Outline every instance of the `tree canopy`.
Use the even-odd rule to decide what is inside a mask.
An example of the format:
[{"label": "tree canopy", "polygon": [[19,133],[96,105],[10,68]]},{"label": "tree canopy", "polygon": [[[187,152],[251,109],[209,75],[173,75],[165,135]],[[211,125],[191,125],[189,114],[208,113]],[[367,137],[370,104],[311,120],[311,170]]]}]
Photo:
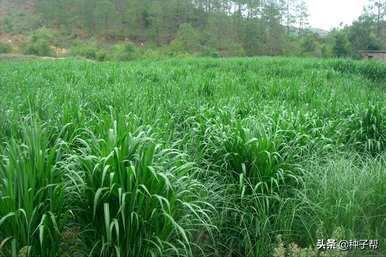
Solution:
[{"label": "tree canopy", "polygon": [[362,15],[350,26],[335,29],[326,36],[314,33],[308,22],[308,10],[305,0],[15,0],[0,0],[0,9],[8,9],[1,22],[1,31],[12,33],[30,33],[44,26],[58,32],[71,40],[92,38],[102,42],[129,41],[141,46],[162,47],[167,46],[178,52],[195,53],[218,53],[224,56],[284,55],[327,56],[355,56],[358,50],[371,49],[380,49],[385,47],[385,32],[386,0],[370,0]]}]

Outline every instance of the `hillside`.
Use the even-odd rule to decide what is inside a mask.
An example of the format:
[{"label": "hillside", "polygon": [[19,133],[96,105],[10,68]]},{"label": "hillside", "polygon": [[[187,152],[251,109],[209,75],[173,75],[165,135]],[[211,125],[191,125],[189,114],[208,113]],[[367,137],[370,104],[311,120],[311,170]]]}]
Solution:
[{"label": "hillside", "polygon": [[[139,48],[145,48],[150,52],[139,56],[174,56],[179,55],[224,56],[289,55],[316,56],[320,57],[325,54],[330,54],[328,48],[323,46],[325,40],[316,33],[312,33],[304,26],[307,12],[304,0],[292,0],[288,10],[292,10],[291,6],[299,5],[298,11],[285,12],[283,6],[275,1],[267,1],[263,4],[244,3],[240,1],[223,0],[215,2],[201,0],[197,1],[185,0],[134,0],[129,2],[121,0],[74,0],[70,1],[50,0],[0,0],[0,42],[10,43],[14,52],[24,52],[28,54],[47,55],[56,55],[47,48],[73,48],[73,54],[88,57],[107,56],[107,59],[117,59],[115,55],[122,55],[113,49],[115,44],[124,44],[129,42]],[[42,28],[49,30],[50,37],[44,34],[38,43],[32,41],[32,34]],[[288,26],[296,29],[296,34],[286,30]],[[290,24],[284,24],[283,20],[290,20]]]},{"label": "hillside", "polygon": [[273,0],[263,1],[223,0],[210,1],[204,0],[134,0],[130,1],[122,0],[0,0],[0,53],[6,52],[53,56],[74,55],[92,59],[121,61],[142,58],[159,58],[167,56],[205,56],[220,57],[243,56],[274,56],[331,57],[350,57],[359,58],[359,50],[377,50],[386,48],[385,20],[386,14],[375,12],[374,2],[369,1],[368,7],[358,19],[350,26],[328,32],[308,26],[308,14],[305,0],[277,1]]}]

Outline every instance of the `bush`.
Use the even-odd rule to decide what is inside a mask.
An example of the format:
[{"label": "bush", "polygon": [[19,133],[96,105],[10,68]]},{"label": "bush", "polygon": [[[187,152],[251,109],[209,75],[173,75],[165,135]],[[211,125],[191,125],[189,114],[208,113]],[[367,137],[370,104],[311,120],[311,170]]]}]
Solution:
[{"label": "bush", "polygon": [[11,50],[12,49],[10,44],[0,42],[0,54],[3,53],[9,53]]},{"label": "bush", "polygon": [[98,50],[96,54],[96,60],[99,61],[106,61],[108,59],[108,55],[106,51],[102,49],[103,50]]},{"label": "bush", "polygon": [[95,42],[87,42],[83,43],[79,43],[72,47],[71,49],[71,53],[72,55],[84,57],[90,59],[97,59],[97,57],[102,58],[102,53],[100,52],[98,57],[98,49]]},{"label": "bush", "polygon": [[159,59],[166,55],[163,50],[164,49],[147,49],[143,52],[142,56],[143,58],[148,59]]},{"label": "bush", "polygon": [[23,53],[26,54],[42,56],[52,56],[53,54],[53,52],[50,48],[48,42],[43,41],[39,41],[37,42],[36,42],[29,44],[28,43],[24,45],[24,49]]},{"label": "bush", "polygon": [[245,56],[246,54],[244,49],[242,45],[238,43],[230,41],[229,44],[224,44],[224,45],[220,50],[222,56],[230,57],[233,56],[239,56],[237,57]]},{"label": "bush", "polygon": [[52,32],[46,28],[42,28],[32,33],[30,40],[23,45],[23,52],[24,54],[28,54],[42,56],[53,56],[54,54],[51,48],[50,47],[50,43],[51,45],[54,36]]},{"label": "bush", "polygon": [[222,56],[221,55],[217,50],[207,47],[202,47],[201,54],[202,56],[206,56],[214,58],[218,58]]},{"label": "bush", "polygon": [[140,55],[138,48],[132,43],[127,43],[123,44],[118,44],[112,47],[112,53],[113,59],[114,59],[118,61],[128,61],[133,60],[139,57]]},{"label": "bush", "polygon": [[176,52],[177,53],[187,53],[192,54],[199,51],[200,45],[200,40],[199,35],[195,28],[191,27],[193,26],[187,23],[185,23],[180,25],[176,38],[171,42],[170,46],[171,50]]}]

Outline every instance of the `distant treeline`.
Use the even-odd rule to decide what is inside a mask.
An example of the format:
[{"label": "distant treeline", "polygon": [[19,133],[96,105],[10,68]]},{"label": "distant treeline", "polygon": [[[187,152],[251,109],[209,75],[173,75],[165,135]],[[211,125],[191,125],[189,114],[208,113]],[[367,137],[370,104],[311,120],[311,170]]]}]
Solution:
[{"label": "distant treeline", "polygon": [[[340,28],[328,33],[309,27],[307,6],[305,0],[0,0],[1,11],[5,12],[1,21],[1,32],[28,34],[42,27],[46,27],[54,33],[48,44],[69,48],[75,44],[95,45],[99,48],[119,42],[131,42],[140,48],[153,49],[162,49],[162,53],[175,54],[191,54],[229,56],[286,55],[327,57],[336,56],[356,56],[359,49],[380,49],[385,47],[385,16],[386,0],[378,1],[371,0],[360,18],[350,27]],[[92,44],[86,41],[92,39]]]}]

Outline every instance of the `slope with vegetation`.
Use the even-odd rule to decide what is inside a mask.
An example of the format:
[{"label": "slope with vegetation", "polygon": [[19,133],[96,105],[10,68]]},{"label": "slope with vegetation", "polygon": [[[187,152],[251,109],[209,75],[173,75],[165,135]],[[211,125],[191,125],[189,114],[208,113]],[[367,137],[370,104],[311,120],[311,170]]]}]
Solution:
[{"label": "slope with vegetation", "polygon": [[[158,257],[165,256],[276,256],[355,256],[356,252],[344,253],[314,251],[317,239],[378,239],[382,248],[386,242],[384,224],[386,217],[385,196],[386,176],[386,93],[384,88],[386,67],[384,63],[285,58],[240,59],[223,60],[209,59],[175,59],[153,62],[143,61],[124,64],[98,63],[71,60],[55,61],[10,61],[0,63],[0,139],[0,257],[33,256],[49,257],[102,256]],[[366,252],[360,251],[356,256],[367,256]]]}]

